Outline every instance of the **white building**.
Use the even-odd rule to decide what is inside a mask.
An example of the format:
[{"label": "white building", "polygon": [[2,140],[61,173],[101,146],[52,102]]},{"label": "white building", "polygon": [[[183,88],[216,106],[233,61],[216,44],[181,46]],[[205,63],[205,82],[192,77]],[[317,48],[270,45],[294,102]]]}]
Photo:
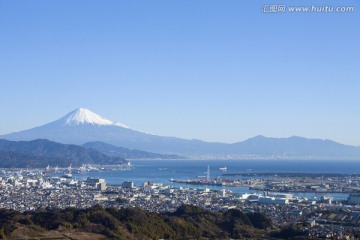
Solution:
[{"label": "white building", "polygon": [[105,179],[99,178],[92,178],[88,177],[86,181],[88,185],[89,185],[99,190],[104,191],[106,190],[106,183]]}]

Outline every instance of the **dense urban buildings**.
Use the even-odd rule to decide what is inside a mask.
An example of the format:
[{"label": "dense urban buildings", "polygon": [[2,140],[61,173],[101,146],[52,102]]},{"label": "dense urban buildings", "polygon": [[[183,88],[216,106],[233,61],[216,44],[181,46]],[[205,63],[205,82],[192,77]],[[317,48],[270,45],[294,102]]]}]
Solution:
[{"label": "dense urban buildings", "polygon": [[278,193],[270,191],[265,191],[261,194],[252,193],[236,194],[228,190],[212,190],[204,186],[195,188],[190,185],[186,187],[173,187],[162,183],[144,182],[142,186],[135,186],[134,182],[130,181],[123,182],[122,186],[107,186],[106,179],[96,178],[88,178],[83,181],[73,179],[67,174],[60,176],[53,176],[45,174],[40,170],[9,170],[3,171],[0,180],[0,208],[13,209],[22,212],[39,209],[52,208],[64,209],[69,208],[85,209],[99,204],[105,208],[114,207],[118,209],[138,207],[147,211],[160,213],[173,212],[182,205],[193,205],[214,212],[236,209],[246,212],[260,212],[270,218],[275,226],[284,227],[297,223],[305,224],[307,235],[312,236],[341,236],[346,233],[359,231],[360,215],[359,194],[354,192],[350,196],[348,201],[336,201],[330,196],[325,195],[319,199],[302,197],[297,197],[289,193]]}]

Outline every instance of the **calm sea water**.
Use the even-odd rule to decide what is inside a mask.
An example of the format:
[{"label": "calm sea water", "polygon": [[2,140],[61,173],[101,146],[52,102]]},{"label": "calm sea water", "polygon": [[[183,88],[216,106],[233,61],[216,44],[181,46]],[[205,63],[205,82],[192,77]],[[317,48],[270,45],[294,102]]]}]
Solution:
[{"label": "calm sea water", "polygon": [[[105,179],[108,184],[120,184],[125,181],[133,181],[138,186],[147,181],[160,182],[166,185],[208,188],[217,189],[225,188],[237,193],[241,193],[250,192],[247,187],[234,187],[198,186],[173,183],[168,180],[172,179],[192,179],[206,175],[207,166],[210,165],[211,178],[220,177],[224,173],[218,169],[226,166],[228,170],[226,173],[247,173],[251,172],[256,173],[262,172],[269,173],[278,173],[282,172],[297,173],[338,173],[349,174],[360,173],[360,162],[354,161],[317,161],[263,160],[172,160],[135,160],[131,162],[136,167],[132,170],[126,171],[111,171],[95,172],[80,174],[74,174],[79,180],[89,177],[100,177]],[[346,194],[333,193],[334,199],[346,199],[348,195]],[[300,193],[295,195],[313,197],[315,196],[319,197],[323,194],[304,193]]]}]

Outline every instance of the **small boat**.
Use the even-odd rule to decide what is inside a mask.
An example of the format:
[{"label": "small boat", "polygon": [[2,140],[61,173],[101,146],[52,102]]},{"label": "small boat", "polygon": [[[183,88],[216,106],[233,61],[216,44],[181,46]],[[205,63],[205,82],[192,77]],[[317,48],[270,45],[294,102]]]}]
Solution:
[{"label": "small boat", "polygon": [[226,166],[218,169],[221,171],[226,172],[227,171],[227,167]]},{"label": "small boat", "polygon": [[66,178],[72,178],[72,174],[70,173],[66,173],[68,174],[65,174],[61,177]]},{"label": "small boat", "polygon": [[86,165],[84,164],[79,168],[79,172],[86,172]]}]

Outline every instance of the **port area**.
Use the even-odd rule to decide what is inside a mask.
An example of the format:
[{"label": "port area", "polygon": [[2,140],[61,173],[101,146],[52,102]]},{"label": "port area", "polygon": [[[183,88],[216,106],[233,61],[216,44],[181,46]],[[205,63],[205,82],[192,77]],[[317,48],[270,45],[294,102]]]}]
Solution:
[{"label": "port area", "polygon": [[274,192],[311,193],[351,193],[360,191],[360,174],[347,174],[325,173],[224,173],[221,178],[209,179],[198,179],[178,180],[170,179],[171,182],[194,185],[203,185],[218,186],[237,187],[242,186],[247,187],[251,190]]},{"label": "port area", "polygon": [[184,180],[180,180],[170,179],[171,182],[178,183],[194,185],[201,185],[220,186],[226,186],[231,187],[231,186],[235,187],[240,186],[246,186],[250,187],[249,182],[248,180],[239,180],[227,179],[223,178],[225,179],[204,180],[192,179]]}]

